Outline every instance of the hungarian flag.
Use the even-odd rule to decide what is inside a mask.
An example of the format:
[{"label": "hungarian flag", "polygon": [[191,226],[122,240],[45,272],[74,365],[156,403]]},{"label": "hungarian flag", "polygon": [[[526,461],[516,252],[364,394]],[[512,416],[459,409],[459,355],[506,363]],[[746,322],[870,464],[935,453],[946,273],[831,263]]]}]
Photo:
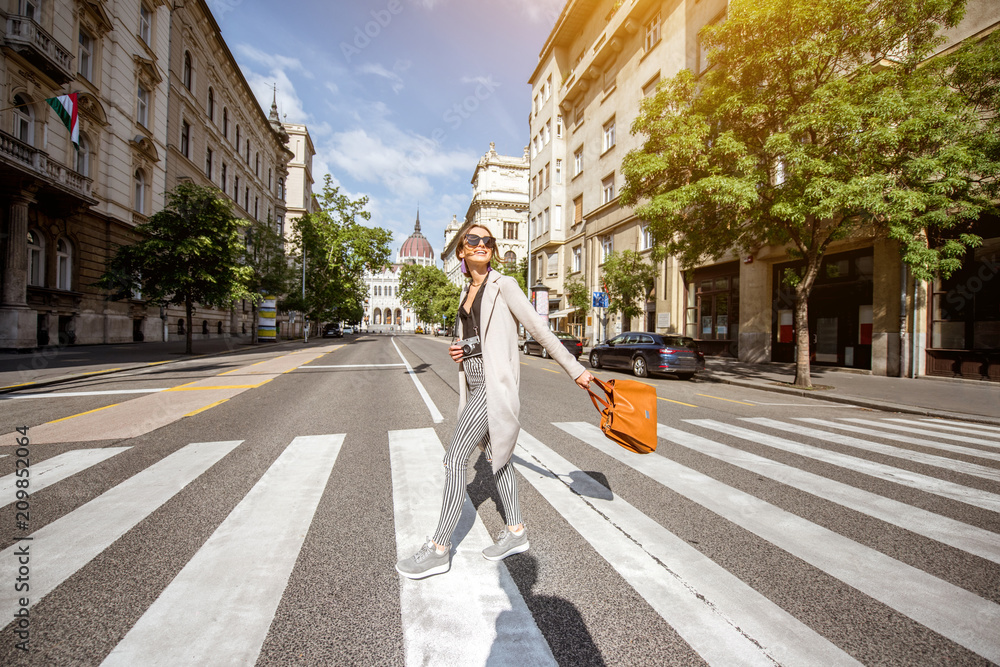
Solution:
[{"label": "hungarian flag", "polygon": [[77,93],[74,93],[44,100],[54,109],[70,132],[72,142],[79,150],[79,125],[78,114]]}]

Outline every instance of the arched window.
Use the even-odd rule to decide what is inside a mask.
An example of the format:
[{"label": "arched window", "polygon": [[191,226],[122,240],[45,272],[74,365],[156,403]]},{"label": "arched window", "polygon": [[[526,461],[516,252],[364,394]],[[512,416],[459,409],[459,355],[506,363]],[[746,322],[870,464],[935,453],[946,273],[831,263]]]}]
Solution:
[{"label": "arched window", "polygon": [[222,126],[223,134],[226,139],[228,139],[228,129],[229,123],[228,110],[227,106],[223,108],[222,121],[223,125]]},{"label": "arched window", "polygon": [[182,80],[184,87],[191,91],[192,85],[192,63],[190,53],[186,50],[184,54]]},{"label": "arched window", "polygon": [[44,286],[44,240],[38,232],[30,229],[27,234],[28,284],[34,286]]},{"label": "arched window", "polygon": [[29,145],[33,145],[34,114],[26,98],[20,95],[15,95],[14,100],[13,119],[14,117],[13,132],[14,136],[19,140]]},{"label": "arched window", "polygon": [[259,152],[255,152],[255,176],[259,177],[260,162],[259,157]]},{"label": "arched window", "polygon": [[139,213],[144,215],[146,212],[145,208],[146,194],[146,181],[144,173],[141,169],[137,169],[134,174],[134,209]]},{"label": "arched window", "polygon": [[511,271],[515,269],[517,265],[517,261],[516,254],[512,251],[507,251],[504,256],[504,262],[507,271]]},{"label": "arched window", "polygon": [[235,139],[235,145],[238,153],[240,143],[241,135],[241,129],[239,124],[237,122],[236,126]]},{"label": "arched window", "polygon": [[89,139],[84,133],[79,134],[79,145],[76,153],[75,170],[83,176],[90,177],[91,146]]},{"label": "arched window", "polygon": [[57,273],[56,284],[56,289],[66,290],[70,290],[72,282],[71,276],[72,268],[72,246],[67,239],[60,238],[56,244]]},{"label": "arched window", "polygon": [[184,318],[179,318],[177,324],[177,331],[178,335],[185,335],[185,322]]},{"label": "arched window", "polygon": [[210,121],[214,122],[214,110],[215,104],[214,95],[214,91],[212,87],[209,87],[208,92],[208,102],[207,106],[208,116]]}]

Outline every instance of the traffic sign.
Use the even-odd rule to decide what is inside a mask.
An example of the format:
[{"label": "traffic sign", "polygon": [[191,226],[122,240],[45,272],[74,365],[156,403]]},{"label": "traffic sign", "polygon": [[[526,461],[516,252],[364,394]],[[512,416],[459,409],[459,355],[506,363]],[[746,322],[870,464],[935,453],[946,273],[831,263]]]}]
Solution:
[{"label": "traffic sign", "polygon": [[605,292],[593,291],[592,307],[597,308],[607,308],[609,300],[608,299],[608,294],[609,293]]}]

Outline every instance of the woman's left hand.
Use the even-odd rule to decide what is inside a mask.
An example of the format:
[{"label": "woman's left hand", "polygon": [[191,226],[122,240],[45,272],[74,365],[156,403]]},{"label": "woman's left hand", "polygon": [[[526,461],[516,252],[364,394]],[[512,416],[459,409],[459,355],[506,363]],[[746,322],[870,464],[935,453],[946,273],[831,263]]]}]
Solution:
[{"label": "woman's left hand", "polygon": [[594,376],[590,372],[585,370],[580,376],[576,378],[576,382],[580,387],[584,389],[588,389],[590,383],[594,380]]}]

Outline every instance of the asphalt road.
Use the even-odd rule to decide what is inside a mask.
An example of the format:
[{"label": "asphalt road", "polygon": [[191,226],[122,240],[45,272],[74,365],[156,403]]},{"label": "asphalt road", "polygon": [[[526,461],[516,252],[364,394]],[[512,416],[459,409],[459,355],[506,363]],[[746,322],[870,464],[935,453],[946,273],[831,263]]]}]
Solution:
[{"label": "asphalt road", "polygon": [[[392,566],[433,532],[440,501],[440,461],[456,422],[458,376],[444,339],[425,336],[353,336],[301,346],[186,361],[3,396],[0,435],[0,604],[7,624],[0,643],[0,663],[40,665],[518,665],[919,665],[1000,663],[1000,429],[935,421],[706,382],[656,378],[660,440],[656,454],[632,455],[601,436],[592,402],[553,361],[521,357],[522,438],[514,459],[532,549],[495,565],[478,553],[504,525],[487,463],[477,455],[469,465],[469,505],[456,533],[452,572],[421,581],[400,580]],[[27,427],[30,495],[17,509],[18,426]],[[623,372],[594,371],[600,378],[629,378]]]}]

